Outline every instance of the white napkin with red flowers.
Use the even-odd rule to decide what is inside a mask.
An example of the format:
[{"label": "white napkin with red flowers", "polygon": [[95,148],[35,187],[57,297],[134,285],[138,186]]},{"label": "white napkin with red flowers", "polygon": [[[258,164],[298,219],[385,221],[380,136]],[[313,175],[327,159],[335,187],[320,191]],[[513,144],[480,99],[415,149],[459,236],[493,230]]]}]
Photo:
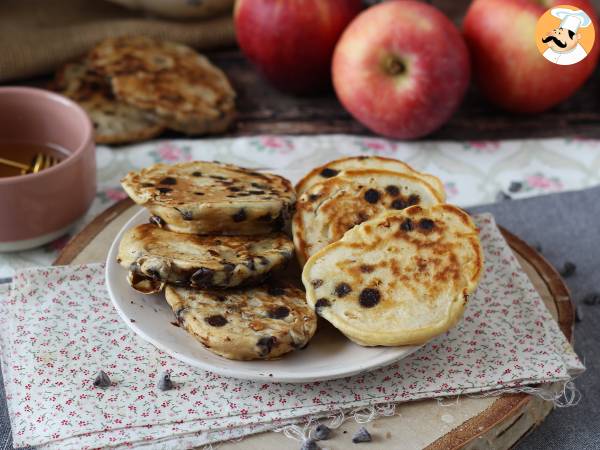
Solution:
[{"label": "white napkin with red flowers", "polygon": [[[0,339],[3,375],[15,446],[33,445],[50,449],[82,449],[108,446],[121,447],[143,445],[164,449],[181,449],[239,437],[344,409],[469,393],[480,393],[567,380],[585,370],[488,214],[475,218],[480,230],[486,263],[483,278],[459,325],[400,362],[362,375],[331,381],[302,384],[263,383],[226,378],[191,367],[163,353],[137,336],[121,321],[106,292],[102,265],[38,268],[18,272],[8,294],[0,300]],[[163,392],[156,389],[156,379],[164,370],[170,370],[177,389]],[[93,386],[94,375],[103,369],[114,382],[106,391]]]}]

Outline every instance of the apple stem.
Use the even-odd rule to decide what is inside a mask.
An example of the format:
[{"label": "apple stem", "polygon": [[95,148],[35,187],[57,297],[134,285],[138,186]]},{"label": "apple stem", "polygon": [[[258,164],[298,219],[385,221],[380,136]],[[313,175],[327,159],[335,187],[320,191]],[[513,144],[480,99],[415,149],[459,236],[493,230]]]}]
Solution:
[{"label": "apple stem", "polygon": [[398,58],[394,56],[388,56],[384,61],[384,71],[388,74],[394,76],[398,75],[404,72],[406,68],[403,62]]}]

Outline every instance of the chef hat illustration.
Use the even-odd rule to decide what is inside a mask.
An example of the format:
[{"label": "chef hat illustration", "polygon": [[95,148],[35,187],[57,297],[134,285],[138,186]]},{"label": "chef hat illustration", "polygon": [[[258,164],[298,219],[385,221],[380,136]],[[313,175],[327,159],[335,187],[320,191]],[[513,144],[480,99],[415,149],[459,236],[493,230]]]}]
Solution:
[{"label": "chef hat illustration", "polygon": [[554,8],[551,10],[551,14],[561,20],[560,28],[566,29],[576,33],[580,27],[586,28],[591,24],[591,20],[589,16],[582,10],[573,10],[565,8]]}]

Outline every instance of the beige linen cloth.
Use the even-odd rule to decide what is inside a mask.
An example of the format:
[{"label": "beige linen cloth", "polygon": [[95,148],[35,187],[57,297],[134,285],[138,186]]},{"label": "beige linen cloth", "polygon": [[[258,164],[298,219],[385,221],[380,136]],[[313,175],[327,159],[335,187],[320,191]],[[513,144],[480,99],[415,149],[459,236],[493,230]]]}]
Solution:
[{"label": "beige linen cloth", "polygon": [[50,73],[64,63],[74,59],[85,53],[95,44],[106,37],[130,34],[142,34],[185,43],[199,50],[207,50],[235,45],[235,37],[231,15],[209,19],[186,21],[171,20],[149,16],[102,0],[0,0],[0,82],[4,82],[29,78]]}]

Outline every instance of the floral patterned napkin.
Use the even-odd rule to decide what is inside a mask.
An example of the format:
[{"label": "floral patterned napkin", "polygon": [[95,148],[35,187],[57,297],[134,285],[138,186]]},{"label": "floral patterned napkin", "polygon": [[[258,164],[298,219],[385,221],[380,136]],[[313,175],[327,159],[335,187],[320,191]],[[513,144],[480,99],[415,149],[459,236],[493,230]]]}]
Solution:
[{"label": "floral patterned napkin", "polygon": [[[488,214],[475,218],[480,230],[486,264],[480,285],[459,325],[400,362],[368,373],[338,380],[301,384],[264,383],[224,378],[213,373],[195,369],[165,354],[135,335],[121,320],[107,296],[102,264],[28,269],[18,272],[8,295],[0,300],[0,348],[5,387],[15,446],[33,445],[49,449],[79,449],[108,446],[118,447],[148,445],[163,449],[186,448],[239,437],[343,409],[462,394],[494,391],[534,384],[566,381],[584,369]],[[170,370],[177,389],[163,392],[156,388],[157,377],[165,370]],[[94,375],[104,369],[114,384],[105,390],[93,387]]]},{"label": "floral patterned napkin", "polygon": [[[263,136],[242,138],[155,141],[118,148],[99,146],[97,150],[98,188],[95,200],[87,214],[72,231],[71,236],[110,205],[126,196],[118,182],[128,171],[159,162],[173,163],[195,159],[223,161],[250,167],[272,169],[296,181],[310,169],[333,159],[355,155],[377,155],[402,159],[418,169],[437,175],[445,182],[449,202],[465,207],[492,202],[507,195],[518,198],[589,187],[600,183],[600,140],[578,139],[555,139],[447,142],[401,142],[371,137],[340,135],[306,136]],[[50,265],[70,237],[65,236],[44,247],[28,251],[0,255],[0,279],[12,276],[16,270],[31,266]]]}]

